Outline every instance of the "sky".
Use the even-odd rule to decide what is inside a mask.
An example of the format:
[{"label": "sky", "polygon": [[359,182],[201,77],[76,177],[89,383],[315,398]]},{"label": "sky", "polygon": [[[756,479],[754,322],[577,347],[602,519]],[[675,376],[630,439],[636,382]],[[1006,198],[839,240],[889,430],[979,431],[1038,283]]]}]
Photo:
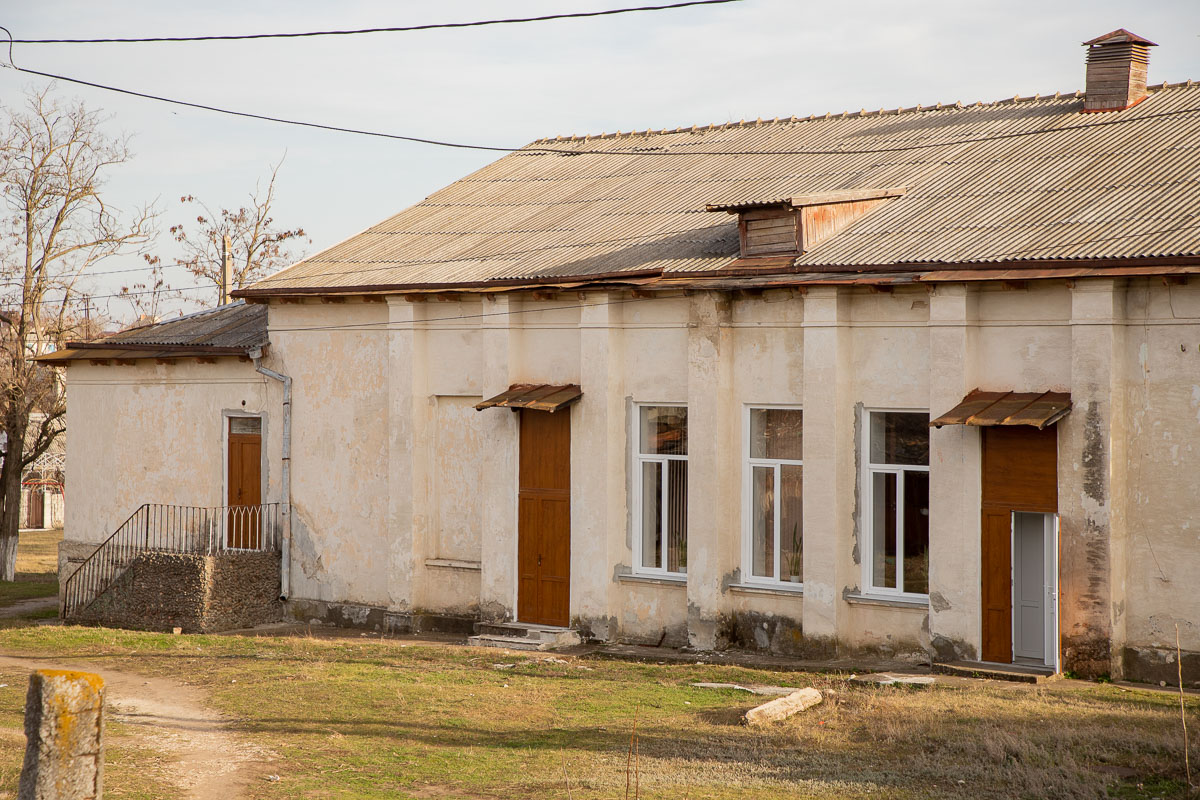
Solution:
[{"label": "sky", "polygon": [[[733,3],[613,16],[430,31],[236,42],[14,45],[11,58],[19,66],[187,101],[261,114],[447,141],[517,148],[537,138],[944,103],[988,101],[1084,88],[1084,41],[1122,26],[1152,41],[1149,82],[1200,80],[1200,1],[1184,0],[950,2],[741,0]],[[108,174],[105,202],[126,212],[152,202],[160,213],[157,251],[168,264],[177,253],[166,228],[196,214],[179,197],[192,194],[213,208],[241,206],[282,157],[273,218],[283,227],[304,227],[310,255],[371,226],[503,155],[319,131],[215,114],[58,82],[56,93],[105,111],[107,134],[130,136],[134,158]],[[457,22],[665,4],[670,0],[457,0],[394,2],[376,0],[172,3],[159,0],[59,1],[0,0],[0,23],[17,39],[175,36],[328,30]],[[130,253],[98,264],[89,287],[95,296],[138,280],[138,273],[98,274],[141,267],[142,259]],[[0,105],[20,105],[24,91],[47,85],[48,80],[0,68]],[[113,316],[130,316],[128,301],[101,299]],[[180,288],[192,285],[184,270],[168,268],[167,279]]]}]

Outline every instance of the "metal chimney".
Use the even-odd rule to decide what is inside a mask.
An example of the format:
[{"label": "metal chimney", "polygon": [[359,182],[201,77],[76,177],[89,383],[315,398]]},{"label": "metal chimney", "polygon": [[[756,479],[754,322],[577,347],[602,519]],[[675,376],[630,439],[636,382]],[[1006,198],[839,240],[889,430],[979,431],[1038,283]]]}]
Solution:
[{"label": "metal chimney", "polygon": [[1084,113],[1090,113],[1123,110],[1137,104],[1146,97],[1148,49],[1156,44],[1124,29],[1119,29],[1083,43],[1087,47],[1086,90]]}]

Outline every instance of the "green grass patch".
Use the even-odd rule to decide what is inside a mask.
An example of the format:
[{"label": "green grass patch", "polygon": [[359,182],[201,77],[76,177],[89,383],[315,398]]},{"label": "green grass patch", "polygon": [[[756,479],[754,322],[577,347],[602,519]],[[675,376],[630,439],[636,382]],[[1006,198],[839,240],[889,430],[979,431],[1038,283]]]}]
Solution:
[{"label": "green grass patch", "polygon": [[[627,779],[644,798],[1093,797],[1154,787],[1160,797],[1185,797],[1178,699],[1165,694],[1094,685],[1051,684],[1032,687],[986,683],[921,690],[850,685],[843,676],[778,672],[714,665],[662,665],[509,653],[403,640],[171,635],[73,627],[0,629],[0,650],[94,663],[181,680],[201,687],[248,741],[274,756],[261,770],[282,780],[250,782],[250,798],[393,798],[398,797],[567,798],[567,781],[575,798],[623,798]],[[697,689],[688,684],[699,681],[814,686],[825,693],[824,703],[786,722],[762,730],[743,727],[740,715],[762,699],[740,692]],[[1189,700],[1189,714],[1200,730],[1199,701]]]}]

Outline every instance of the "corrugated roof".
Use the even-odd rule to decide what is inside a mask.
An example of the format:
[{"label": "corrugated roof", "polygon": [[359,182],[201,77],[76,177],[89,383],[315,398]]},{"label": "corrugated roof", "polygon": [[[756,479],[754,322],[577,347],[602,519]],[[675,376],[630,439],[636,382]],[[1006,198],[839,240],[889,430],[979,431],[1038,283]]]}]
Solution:
[{"label": "corrugated roof", "polygon": [[669,131],[540,140],[499,160],[375,226],[252,286],[247,295],[276,292],[553,281],[600,276],[712,273],[730,269],[738,255],[737,219],[703,212],[707,206],[734,206],[752,200],[901,186],[908,190],[799,258],[791,268],[799,271],[909,269],[916,265],[992,265],[1001,263],[1200,256],[1200,87],[1189,83],[1155,89],[1144,102],[1123,111],[1084,116],[1082,94],[1022,99],[994,103],[746,123]]},{"label": "corrugated roof", "polygon": [[125,330],[95,342],[111,347],[127,345],[159,345],[205,347],[232,347],[249,349],[267,344],[267,308],[261,305],[236,302],[167,321]]},{"label": "corrugated roof", "polygon": [[123,360],[188,356],[238,355],[268,344],[267,306],[241,301],[163,322],[136,327],[91,342],[69,342],[66,348],[39,358],[42,362],[55,363],[77,360]]}]

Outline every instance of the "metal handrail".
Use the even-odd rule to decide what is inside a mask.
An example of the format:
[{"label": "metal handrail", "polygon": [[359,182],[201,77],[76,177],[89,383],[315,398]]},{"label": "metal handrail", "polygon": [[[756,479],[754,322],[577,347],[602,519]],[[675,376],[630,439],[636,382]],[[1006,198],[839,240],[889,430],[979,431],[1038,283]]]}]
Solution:
[{"label": "metal handrail", "polygon": [[83,612],[115,583],[138,556],[146,552],[208,555],[243,552],[279,552],[282,537],[280,503],[258,505],[199,507],[144,503],[67,578],[63,591],[63,618],[69,618]]}]

